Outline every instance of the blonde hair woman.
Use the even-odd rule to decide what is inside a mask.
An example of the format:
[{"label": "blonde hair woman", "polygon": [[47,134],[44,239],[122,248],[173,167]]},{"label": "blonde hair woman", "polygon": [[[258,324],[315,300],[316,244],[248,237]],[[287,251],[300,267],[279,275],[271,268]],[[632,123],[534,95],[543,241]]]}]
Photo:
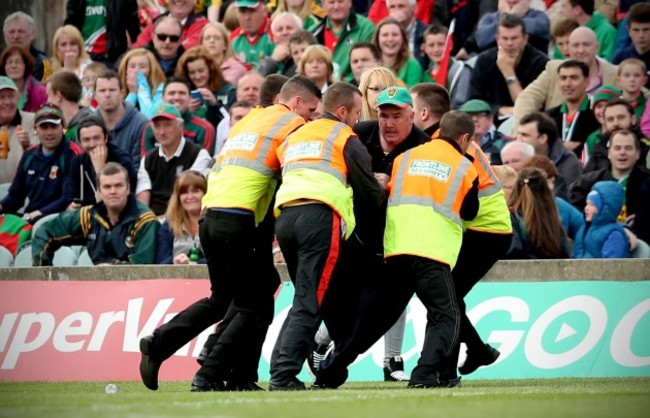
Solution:
[{"label": "blonde hair woman", "polygon": [[394,73],[390,69],[383,67],[374,67],[366,70],[361,75],[359,83],[359,89],[362,94],[362,120],[373,120],[377,119],[376,101],[379,93],[390,86],[401,85]]},{"label": "blonde hair woman", "polygon": [[238,81],[246,72],[246,68],[243,62],[237,58],[231,46],[228,29],[223,24],[216,22],[211,22],[202,29],[200,37],[200,42],[209,52],[220,68],[226,81],[235,87]]},{"label": "blonde hair woman", "polygon": [[[137,48],[127,52],[121,61],[118,72],[122,87],[123,96],[127,102],[131,103],[135,106],[142,112],[146,114],[150,109],[153,103],[156,103],[162,96],[162,89],[166,78],[164,73],[153,53],[146,49],[142,48]],[[138,86],[144,86],[145,88],[139,90]]]},{"label": "blonde hair woman", "polygon": [[334,69],[331,52],[322,45],[310,45],[304,52],[300,60],[297,73],[303,75],[313,81],[322,92],[326,90],[328,86],[335,82],[333,77]]},{"label": "blonde hair woman", "polygon": [[82,35],[76,27],[71,25],[64,25],[56,30],[53,38],[52,49],[53,53],[52,62],[52,73],[63,69],[75,73],[82,81],[85,66],[92,62],[89,57],[85,49],[84,41]]}]

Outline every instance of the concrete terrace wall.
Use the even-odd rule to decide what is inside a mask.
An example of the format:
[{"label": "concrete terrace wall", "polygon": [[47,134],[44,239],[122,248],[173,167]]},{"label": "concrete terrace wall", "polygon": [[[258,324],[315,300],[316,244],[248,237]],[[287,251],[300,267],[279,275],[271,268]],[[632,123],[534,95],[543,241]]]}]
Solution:
[{"label": "concrete terrace wall", "polygon": [[[643,281],[650,280],[650,259],[626,259],[624,260],[547,260],[501,261],[496,264],[484,279],[485,282],[528,282],[561,281]],[[169,278],[192,279],[203,279],[208,277],[207,267],[202,266],[145,265],[147,266],[73,267],[44,267],[0,269],[0,280],[44,280],[51,281],[82,280],[86,281],[160,279]],[[282,264],[277,267],[282,279],[288,280],[286,266]]]}]

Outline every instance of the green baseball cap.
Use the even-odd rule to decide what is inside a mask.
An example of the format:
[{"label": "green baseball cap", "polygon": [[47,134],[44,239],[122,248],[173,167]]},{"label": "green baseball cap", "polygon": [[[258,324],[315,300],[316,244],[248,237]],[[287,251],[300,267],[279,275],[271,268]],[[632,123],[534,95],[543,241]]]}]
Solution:
[{"label": "green baseball cap", "polygon": [[170,120],[183,119],[178,109],[173,105],[169,103],[161,103],[154,107],[152,115],[150,119],[153,120],[157,118],[165,118]]},{"label": "green baseball cap", "polygon": [[592,97],[591,104],[592,108],[597,103],[601,101],[609,101],[617,99],[622,96],[622,91],[618,88],[611,85],[603,85],[595,91]]},{"label": "green baseball cap", "polygon": [[0,76],[0,90],[9,89],[16,91],[18,91],[18,89],[16,85],[12,79],[8,77],[4,76]]},{"label": "green baseball cap", "polygon": [[460,106],[459,110],[469,114],[477,114],[484,113],[491,114],[492,112],[491,106],[486,102],[482,100],[478,99],[472,99]]},{"label": "green baseball cap", "polygon": [[50,103],[44,103],[39,109],[36,113],[34,117],[34,127],[40,126],[40,125],[45,123],[49,123],[57,125],[61,124],[62,125],[66,122],[62,111],[57,105]]},{"label": "green baseball cap", "polygon": [[409,106],[413,106],[413,101],[411,96],[407,89],[402,87],[395,86],[391,86],[380,92],[377,98],[376,103],[377,107],[388,105],[396,106],[402,108]]},{"label": "green baseball cap", "polygon": [[263,5],[263,1],[261,0],[237,0],[236,3],[236,7],[249,8],[255,9]]}]

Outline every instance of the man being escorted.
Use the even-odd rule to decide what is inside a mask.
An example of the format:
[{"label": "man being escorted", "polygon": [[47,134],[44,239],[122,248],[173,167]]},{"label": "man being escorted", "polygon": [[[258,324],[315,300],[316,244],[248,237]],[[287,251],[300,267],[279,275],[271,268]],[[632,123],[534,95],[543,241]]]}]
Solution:
[{"label": "man being escorted", "polygon": [[136,201],[130,190],[128,171],[116,162],[107,162],[97,174],[97,190],[99,202],[90,206],[85,206],[78,210],[64,212],[57,217],[44,223],[37,231],[32,241],[33,265],[51,266],[56,251],[63,245],[87,245],[89,255],[95,265],[108,264],[155,264],[155,245],[157,233],[160,225],[153,212],[144,205]]}]

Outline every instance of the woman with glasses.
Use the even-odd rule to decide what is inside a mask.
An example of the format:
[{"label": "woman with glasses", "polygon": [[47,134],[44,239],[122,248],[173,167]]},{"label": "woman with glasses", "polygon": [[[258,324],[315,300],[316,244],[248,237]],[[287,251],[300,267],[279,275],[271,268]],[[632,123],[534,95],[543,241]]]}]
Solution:
[{"label": "woman with glasses", "polygon": [[418,60],[411,56],[408,44],[408,39],[405,31],[399,21],[393,18],[384,18],[378,25],[372,41],[381,51],[381,60],[383,65],[391,69],[404,84],[409,88],[422,81],[423,72]]},{"label": "woman with glasses", "polygon": [[401,84],[395,75],[390,69],[383,67],[374,67],[364,71],[360,77],[359,88],[362,94],[362,112],[361,116],[363,121],[372,120],[377,120],[376,100],[380,92],[389,87]]},{"label": "woman with glasses", "polygon": [[226,81],[235,87],[239,79],[245,74],[247,70],[244,63],[239,60],[232,49],[229,38],[229,32],[223,24],[215,22],[211,22],[203,28],[200,37],[201,45],[207,49],[220,68]]}]

